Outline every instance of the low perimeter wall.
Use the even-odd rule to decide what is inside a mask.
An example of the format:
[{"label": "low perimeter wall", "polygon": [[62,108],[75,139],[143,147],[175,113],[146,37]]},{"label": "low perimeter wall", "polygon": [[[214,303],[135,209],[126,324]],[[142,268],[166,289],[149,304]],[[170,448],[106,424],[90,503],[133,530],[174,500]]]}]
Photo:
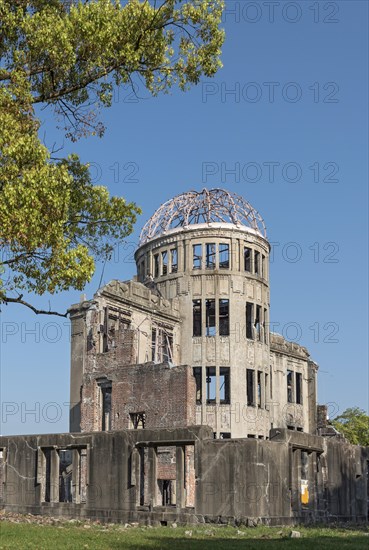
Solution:
[{"label": "low perimeter wall", "polygon": [[211,428],[203,426],[172,429],[154,429],[47,435],[5,436],[0,438],[0,488],[1,506],[9,511],[73,518],[86,518],[117,522],[168,523],[218,522],[254,525],[258,523],[279,524],[331,521],[363,522],[367,520],[369,450],[340,441],[287,430],[272,430],[269,440],[247,439],[214,440]]}]

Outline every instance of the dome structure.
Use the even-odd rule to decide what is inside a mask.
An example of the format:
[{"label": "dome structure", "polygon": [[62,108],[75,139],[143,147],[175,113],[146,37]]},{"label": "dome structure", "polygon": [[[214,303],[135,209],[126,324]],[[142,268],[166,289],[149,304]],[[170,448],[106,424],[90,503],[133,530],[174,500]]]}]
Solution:
[{"label": "dome structure", "polygon": [[266,229],[264,221],[260,214],[243,197],[219,188],[209,189],[204,188],[201,192],[191,191],[178,195],[162,204],[144,226],[140,235],[140,246],[170,231],[194,225],[220,223],[232,224],[238,227],[246,226],[266,238]]}]

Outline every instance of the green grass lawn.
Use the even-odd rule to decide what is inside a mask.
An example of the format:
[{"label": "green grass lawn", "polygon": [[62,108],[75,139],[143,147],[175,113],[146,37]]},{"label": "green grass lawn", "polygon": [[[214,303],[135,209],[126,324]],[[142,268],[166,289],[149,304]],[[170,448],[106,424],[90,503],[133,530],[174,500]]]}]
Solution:
[{"label": "green grass lawn", "polygon": [[0,550],[11,549],[35,549],[39,550],[62,549],[76,550],[81,549],[158,549],[167,550],[171,549],[204,550],[279,549],[306,549],[317,550],[349,548],[356,550],[369,550],[369,534],[367,529],[356,529],[312,527],[295,527],[291,528],[301,532],[301,538],[290,538],[291,527],[268,527],[246,528],[220,527],[207,525],[191,527],[159,527],[155,528],[141,527],[106,526],[93,524],[84,524],[76,525],[65,523],[58,525],[43,525],[2,521],[0,525],[1,532],[0,543]]}]

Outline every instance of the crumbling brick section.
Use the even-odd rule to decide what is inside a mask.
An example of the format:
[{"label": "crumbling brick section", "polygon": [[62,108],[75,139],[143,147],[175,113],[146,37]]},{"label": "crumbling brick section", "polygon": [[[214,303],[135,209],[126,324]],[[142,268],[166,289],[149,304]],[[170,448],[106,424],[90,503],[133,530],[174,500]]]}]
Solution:
[{"label": "crumbling brick section", "polygon": [[175,451],[175,447],[159,447],[157,451],[157,480],[176,480],[176,468]]},{"label": "crumbling brick section", "polygon": [[84,375],[82,391],[81,422],[81,431],[97,431],[102,429],[102,420],[103,408],[101,392],[101,385],[111,381],[111,401],[110,430],[134,429],[132,421],[133,416],[139,413],[144,415],[144,427],[149,429],[154,428],[170,428],[183,427],[195,424],[195,398],[196,386],[191,367],[181,366],[172,367],[166,363],[161,364],[147,363],[139,365],[125,366],[117,359],[114,353],[110,352],[97,356],[96,366],[91,373]]}]

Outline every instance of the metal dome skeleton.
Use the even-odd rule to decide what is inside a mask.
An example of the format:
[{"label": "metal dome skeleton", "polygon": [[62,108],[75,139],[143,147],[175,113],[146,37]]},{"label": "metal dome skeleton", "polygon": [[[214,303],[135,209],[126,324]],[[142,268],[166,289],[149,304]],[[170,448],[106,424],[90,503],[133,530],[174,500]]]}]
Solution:
[{"label": "metal dome skeleton", "polygon": [[162,204],[144,226],[140,236],[140,246],[170,230],[198,224],[223,223],[249,227],[266,238],[266,228],[262,217],[242,196],[217,188],[208,190],[204,188],[201,192],[191,191],[178,195]]}]

